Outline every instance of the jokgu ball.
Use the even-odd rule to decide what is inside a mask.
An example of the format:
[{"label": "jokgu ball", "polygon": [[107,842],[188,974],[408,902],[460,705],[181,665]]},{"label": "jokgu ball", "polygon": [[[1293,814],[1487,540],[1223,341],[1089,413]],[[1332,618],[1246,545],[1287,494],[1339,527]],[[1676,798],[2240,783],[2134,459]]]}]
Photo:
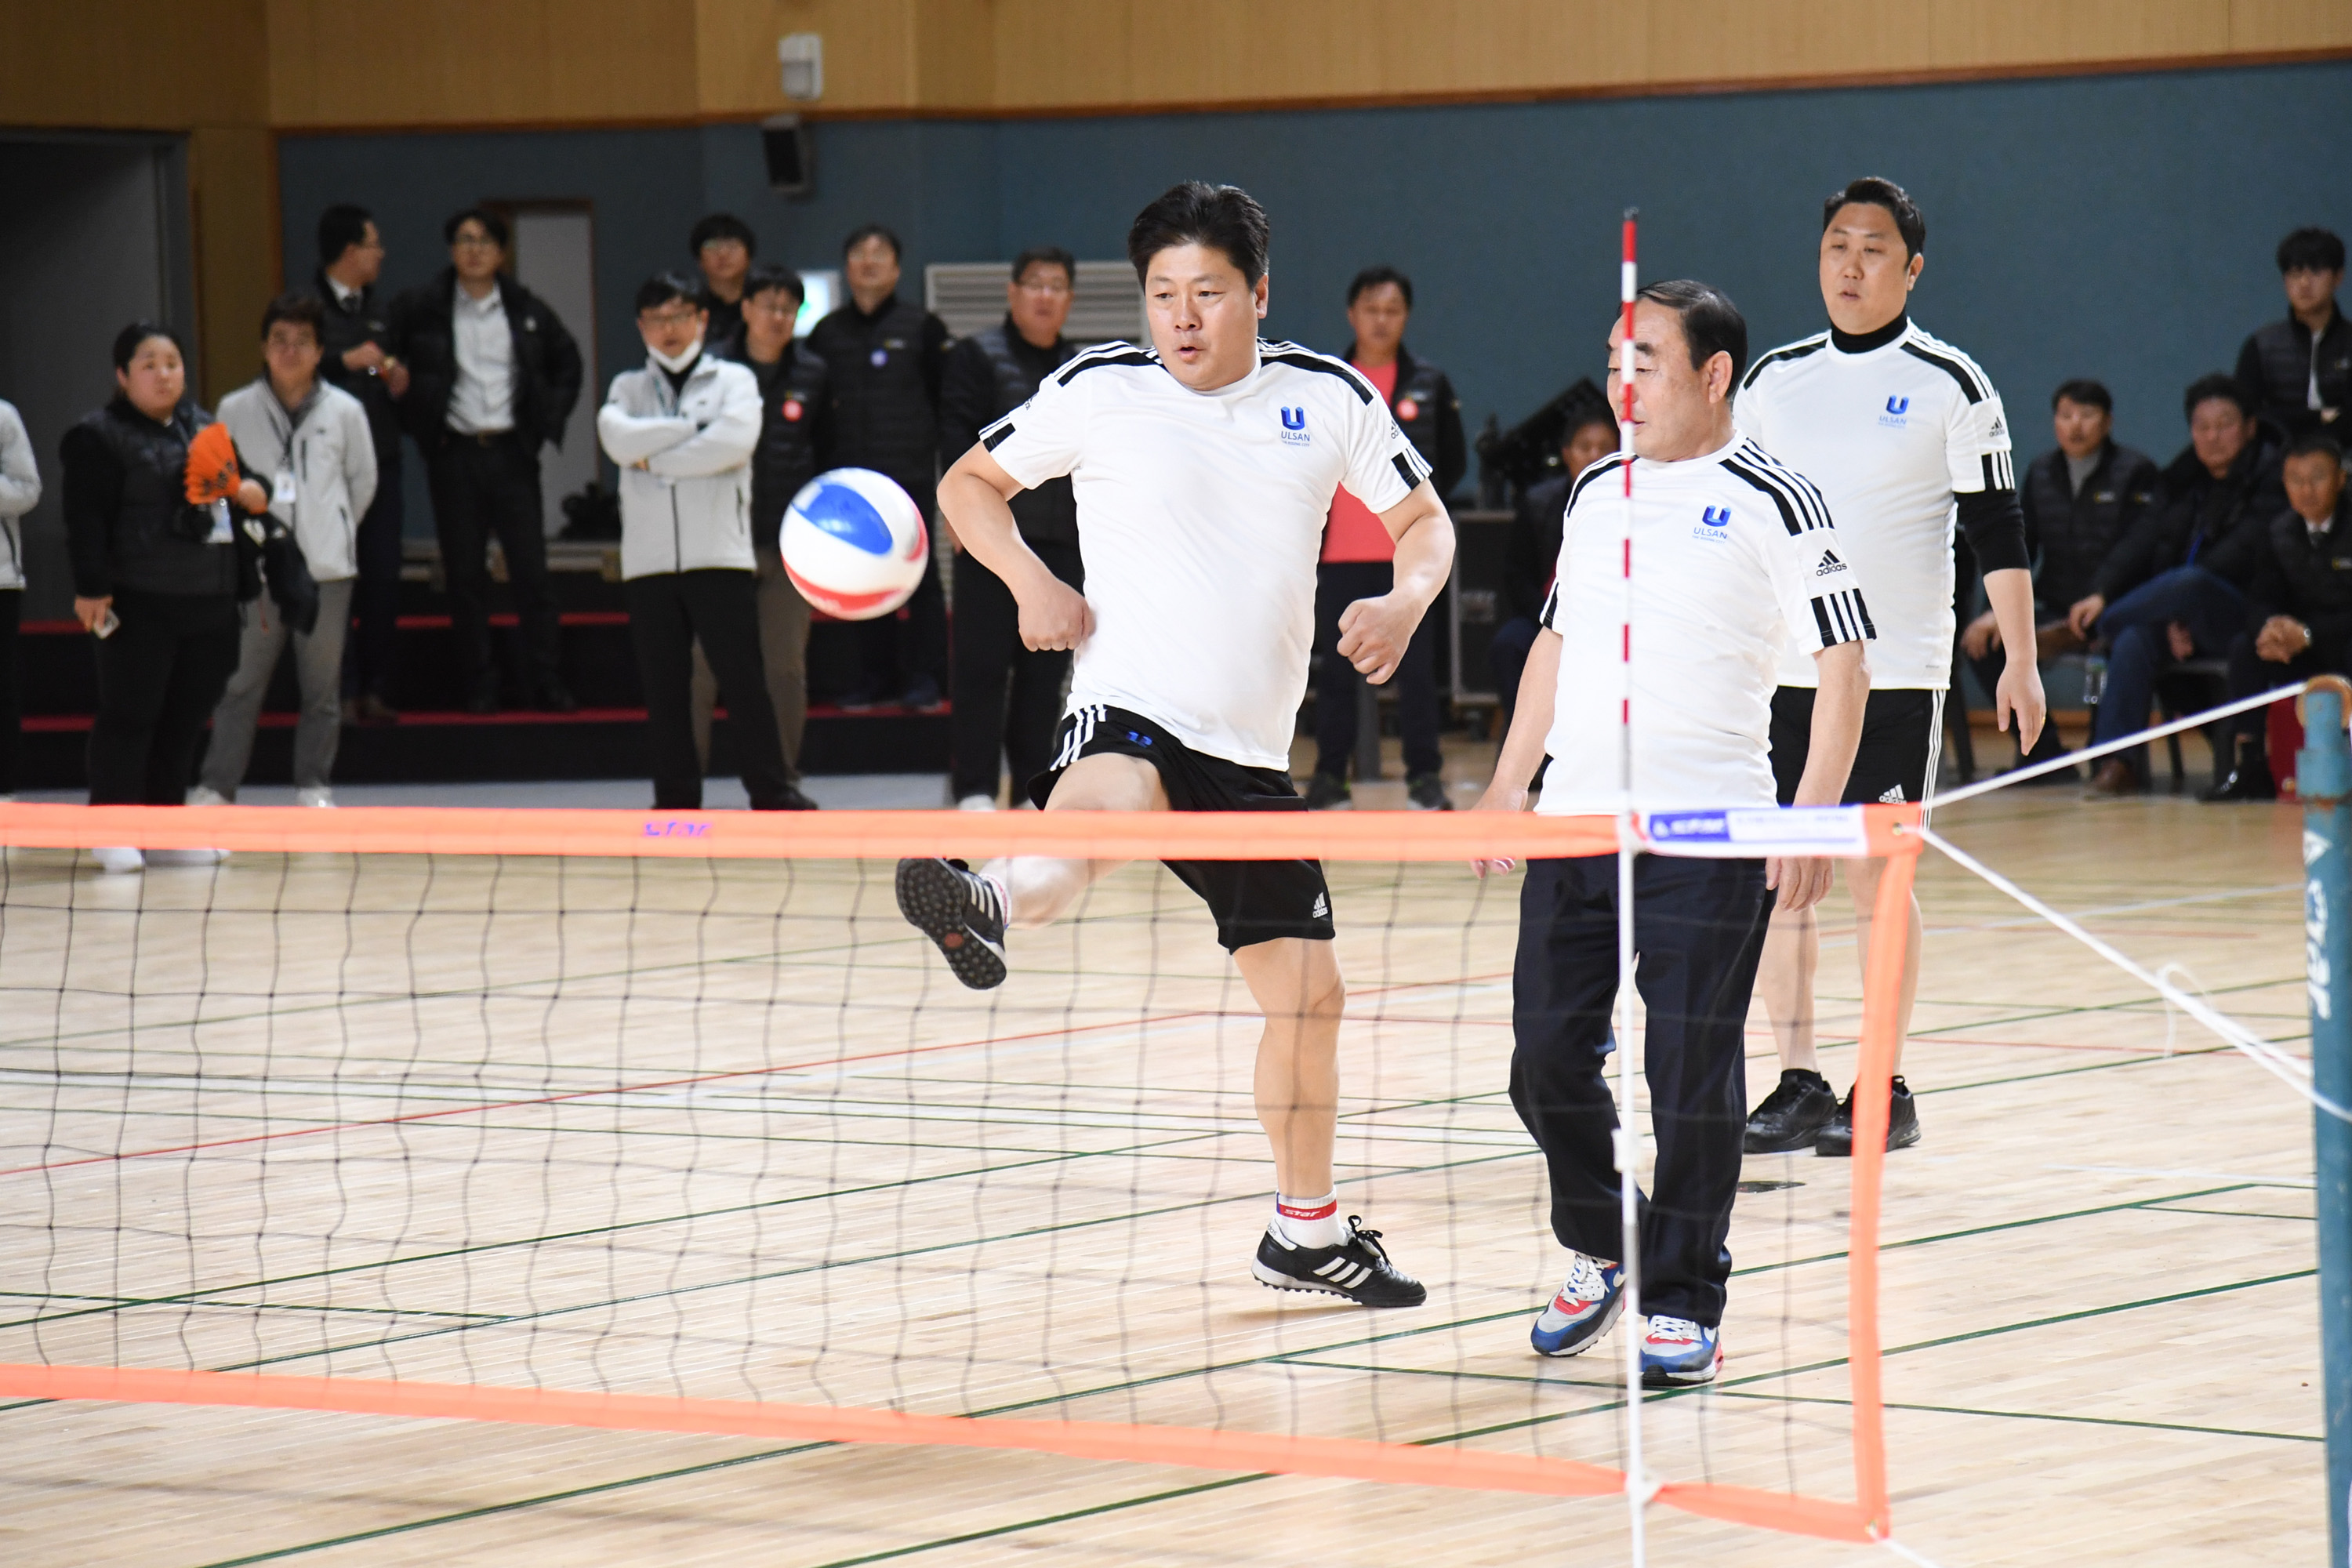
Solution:
[{"label": "jokgu ball", "polygon": [[918,587],[928,566],[929,542],[922,514],[907,492],[890,479],[868,468],[842,468],[817,476],[796,494],[783,517],[779,549],[790,581],[814,608],[835,619],[861,620],[879,617],[896,611]]}]

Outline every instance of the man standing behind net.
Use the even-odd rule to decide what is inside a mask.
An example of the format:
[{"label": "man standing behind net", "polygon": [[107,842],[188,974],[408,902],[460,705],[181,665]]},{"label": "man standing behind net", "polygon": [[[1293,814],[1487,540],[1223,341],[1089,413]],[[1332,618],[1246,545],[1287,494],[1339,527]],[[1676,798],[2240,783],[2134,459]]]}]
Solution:
[{"label": "man standing behind net", "polygon": [[754,809],[789,809],[787,780],[761,660],[749,520],[750,461],[761,427],[758,387],[749,369],[703,352],[708,320],[694,279],[667,271],[650,278],[636,292],[637,323],[649,354],[646,367],[616,375],[596,422],[603,450],[619,466],[624,593],[646,700],[656,810],[697,810],[702,804],[702,773],[690,723],[691,647],[699,639],[719,680],[740,758],[741,778]]},{"label": "man standing behind net", "polygon": [[[781,799],[791,809],[814,809],[817,804],[801,790],[799,764],[807,713],[806,658],[812,611],[783,569],[779,547],[782,516],[795,494],[821,469],[826,444],[826,366],[792,335],[805,292],[799,275],[779,266],[762,263],[745,275],[738,358],[754,375],[761,403],[761,434],[751,461],[751,537],[761,654],[788,781]],[[692,716],[696,752],[707,773],[710,728],[719,684],[699,641],[693,660]]]},{"label": "man standing behind net", "polygon": [[[1021,641],[1018,604],[1005,584],[968,551],[958,548],[953,565],[955,617],[952,642],[951,795],[961,809],[990,810],[997,805],[1001,764],[1009,756],[1014,800],[1024,799],[1027,781],[1047,766],[1071,656],[1066,649],[1025,649]],[[1074,299],[1076,259],[1066,249],[1045,246],[1025,251],[1013,263],[1004,322],[960,341],[948,353],[941,392],[941,461],[949,467],[977,443],[981,432],[1029,400],[1045,377],[1067,363],[1076,351],[1061,334]],[[1062,476],[1018,494],[1009,502],[1024,541],[1056,578],[1083,593],[1084,580],[1071,479]]]},{"label": "man standing behind net", "polygon": [[[1333,499],[1318,573],[1317,650],[1322,658],[1317,693],[1318,763],[1306,797],[1312,810],[1351,805],[1348,769],[1357,739],[1360,679],[1349,661],[1336,655],[1339,616],[1349,605],[1390,591],[1394,545],[1387,531],[1362,503],[1342,489]],[[1402,342],[1413,302],[1411,279],[1394,268],[1381,265],[1360,272],[1350,284],[1347,314],[1354,338],[1343,357],[1369,380],[1433,472],[1433,484],[1441,499],[1450,494],[1467,466],[1458,399],[1442,369],[1414,358]],[[1434,657],[1437,626],[1426,618],[1417,629],[1396,678],[1398,717],[1403,741],[1408,806],[1416,810],[1453,810],[1443,782]]]},{"label": "man standing behind net", "polygon": [[[828,365],[834,440],[833,465],[866,468],[887,475],[908,493],[928,522],[936,517],[937,411],[947,337],[946,324],[922,306],[898,298],[902,251],[897,235],[877,223],[855,230],[845,244],[845,271],[851,300],[812,328],[807,343]],[[921,709],[938,705],[948,658],[945,604],[934,553],[917,588],[899,614],[842,627],[860,650],[860,672],[843,706],[859,706],[893,697],[904,707]]]},{"label": "man standing behind net", "polygon": [[[1013,591],[1026,647],[1077,649],[1072,695],[1051,769],[1030,783],[1031,799],[1049,812],[1302,809],[1286,766],[1312,640],[1315,561],[1332,491],[1343,484],[1378,515],[1397,543],[1394,589],[1347,608],[1339,651],[1375,681],[1389,679],[1449,570],[1453,527],[1421,458],[1362,375],[1337,360],[1256,336],[1266,310],[1268,222],[1257,203],[1239,188],[1189,182],[1163,193],[1131,225],[1127,248],[1144,289],[1152,347],[1113,342],[1078,355],[961,458],[942,483],[943,505],[963,544]],[[1331,1292],[1367,1307],[1419,1306],[1426,1291],[1391,1266],[1374,1232],[1339,1216],[1332,1170],[1339,1089],[1337,1046],[1345,992],[1332,950],[1333,911],[1318,861],[1227,860],[1166,863],[1206,904],[1265,1021],[1255,1066],[1255,1109],[1273,1146],[1278,1194],[1251,1272],[1272,1289]],[[897,884],[901,912],[937,943],[959,981],[978,990],[1003,983],[1005,930],[1050,923],[1117,863],[1032,857],[997,860],[978,874],[946,859],[902,859]],[[1009,499],[1060,475],[1071,475],[1089,574],[1084,595],[1055,575],[1022,538]]]},{"label": "man standing behind net", "polygon": [[522,637],[521,684],[532,707],[569,713],[578,706],[560,675],[560,623],[548,579],[539,455],[542,443],[559,444],[582,387],[583,363],[576,342],[551,309],[503,270],[510,230],[504,217],[478,207],[457,214],[445,227],[452,265],[432,280],[400,296],[393,310],[394,342],[411,374],[403,414],[425,458],[452,618],[468,682],[467,711],[495,713],[503,704],[488,615],[486,548],[494,533],[500,544]]},{"label": "man standing behind net", "polygon": [[345,721],[363,725],[395,722],[397,622],[404,515],[399,405],[408,385],[408,370],[390,350],[392,323],[375,286],[386,254],[380,230],[366,208],[339,204],[323,212],[317,226],[320,264],[314,288],[322,308],[320,376],[358,400],[366,415],[376,457],[376,490],[358,521],[356,572],[352,607],[357,633],[347,647]]},{"label": "man standing behind net", "polygon": [[[1818,696],[1808,710],[1808,759],[1792,804],[1822,806],[1840,800],[1863,723],[1872,614],[1821,492],[1736,431],[1732,400],[1748,350],[1745,321],[1727,298],[1703,283],[1673,280],[1642,289],[1633,318],[1632,611],[1625,620],[1623,452],[1589,469],[1573,484],[1554,582],[1520,685],[1520,702],[1479,811],[1522,812],[1538,762],[1551,758],[1537,810],[1545,816],[1612,815],[1623,801],[1625,724],[1631,720],[1631,802],[1639,810],[1770,806],[1776,796],[1770,743],[1774,684],[1785,648],[1799,647],[1817,668]],[[1730,1258],[1725,1244],[1741,1164],[1746,1018],[1770,910],[1809,910],[1829,887],[1830,862],[1819,859],[1643,858],[1633,865],[1633,979],[1648,1012],[1643,1048],[1658,1157],[1640,1222],[1643,1382],[1668,1386],[1710,1383],[1717,1373]],[[1615,1106],[1604,1072],[1620,973],[1617,855],[1532,860],[1526,872],[1513,987],[1512,1101],[1549,1163],[1553,1234],[1570,1251],[1565,1284],[1530,1330],[1539,1354],[1577,1355],[1596,1342],[1621,1312],[1624,1273]],[[1610,400],[1622,407],[1621,373],[1611,372]],[[1613,365],[1624,336],[1622,321],[1609,339]]]},{"label": "man standing behind net", "polygon": [[[1927,333],[1907,316],[1908,298],[1924,268],[1925,220],[1907,194],[1890,181],[1864,177],[1825,201],[1817,270],[1831,330],[1761,354],[1740,384],[1737,422],[1763,449],[1820,486],[1871,595],[1880,639],[1872,655],[1872,693],[1844,797],[1848,803],[1927,801],[1933,792],[1955,637],[1954,520],[1974,552],[2005,653],[1994,696],[1997,721],[2030,753],[2042,729],[2045,704],[2036,661],[2032,582],[2001,403],[1986,374],[1963,353]],[[1851,1154],[1853,1097],[1840,1100],[1818,1068],[1813,991],[1821,939],[1813,912],[1790,910],[1775,915],[1758,984],[1780,1047],[1781,1082],[1749,1119],[1747,1151]],[[1784,805],[1805,773],[1814,686],[1813,662],[1791,645],[1773,701],[1772,763]],[[1844,867],[1860,931],[1857,954],[1866,973],[1879,864],[1854,858]],[[1909,910],[1897,1042],[1906,1033],[1916,984],[1921,922],[1916,897]],[[1920,1131],[1912,1092],[1896,1075],[1888,1125],[1889,1149],[1916,1144]]]}]

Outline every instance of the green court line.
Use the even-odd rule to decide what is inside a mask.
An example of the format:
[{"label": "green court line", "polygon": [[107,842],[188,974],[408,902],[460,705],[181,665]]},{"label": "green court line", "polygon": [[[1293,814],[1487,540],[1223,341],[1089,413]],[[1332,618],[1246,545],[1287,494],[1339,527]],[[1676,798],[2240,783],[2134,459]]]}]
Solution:
[{"label": "green court line", "polygon": [[2223,1217],[2243,1217],[2284,1220],[2308,1224],[2315,1223],[2315,1216],[2307,1215],[2286,1215],[2251,1211],[2218,1210],[2172,1207],[2159,1205],[2146,1205],[2160,1211],[2193,1215],[2207,1215]]},{"label": "green court line", "polygon": [[[1985,1417],[2101,1426],[2191,1434],[2324,1444],[2325,1436],[2295,1434],[2042,1412],[1999,1411],[1965,1407],[1905,1403],[1887,1403],[1884,1409]],[[1851,1400],[1743,1391],[1725,1391],[1725,1396],[1773,1403],[1811,1404],[1851,1407]]]}]

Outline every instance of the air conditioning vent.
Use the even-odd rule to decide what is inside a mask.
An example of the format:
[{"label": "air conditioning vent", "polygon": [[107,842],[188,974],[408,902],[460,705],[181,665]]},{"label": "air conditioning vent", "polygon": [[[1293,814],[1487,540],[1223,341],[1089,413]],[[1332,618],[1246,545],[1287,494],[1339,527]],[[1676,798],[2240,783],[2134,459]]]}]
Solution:
[{"label": "air conditioning vent", "polygon": [[[1072,310],[1064,332],[1072,342],[1085,344],[1111,340],[1143,341],[1146,337],[1141,290],[1131,266],[1124,261],[1079,261]],[[926,305],[944,321],[952,335],[960,338],[997,324],[1003,319],[1010,261],[931,264],[926,268]]]}]

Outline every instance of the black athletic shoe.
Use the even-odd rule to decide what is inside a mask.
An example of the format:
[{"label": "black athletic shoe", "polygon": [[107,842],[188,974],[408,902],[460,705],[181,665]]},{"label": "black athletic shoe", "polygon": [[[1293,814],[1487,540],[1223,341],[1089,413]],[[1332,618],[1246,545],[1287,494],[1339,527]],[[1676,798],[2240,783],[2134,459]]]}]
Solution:
[{"label": "black athletic shoe", "polygon": [[1307,810],[1349,809],[1352,805],[1350,786],[1346,778],[1318,771],[1310,779],[1305,796]]},{"label": "black athletic shoe", "polygon": [[[1899,1074],[1892,1079],[1893,1095],[1889,1120],[1886,1148],[1890,1152],[1917,1144],[1921,1136],[1915,1098]],[[1813,1146],[1817,1156],[1850,1157],[1853,1152],[1853,1096],[1851,1092],[1838,1106],[1833,1119],[1821,1130]]]},{"label": "black athletic shoe", "polygon": [[1824,1078],[1810,1069],[1784,1069],[1778,1086],[1747,1120],[1743,1146],[1746,1153],[1791,1152],[1813,1147],[1818,1135],[1839,1113],[1839,1101]]},{"label": "black athletic shoe", "polygon": [[2279,792],[2266,758],[2250,749],[2224,780],[2200,793],[2199,798],[2205,803],[2263,802],[2276,801]]},{"label": "black athletic shoe", "polygon": [[1368,1308],[1416,1307],[1426,1301],[1426,1288],[1393,1267],[1380,1243],[1381,1232],[1362,1227],[1359,1215],[1349,1216],[1349,1239],[1339,1246],[1322,1248],[1298,1247],[1277,1236],[1271,1223],[1263,1236],[1251,1269],[1260,1283],[1275,1289],[1331,1293]]},{"label": "black athletic shoe", "polygon": [[781,793],[767,804],[754,803],[754,809],[762,810],[807,811],[819,809],[818,804],[793,784],[788,783],[782,786]]},{"label": "black athletic shoe", "polygon": [[1434,773],[1415,775],[1407,781],[1407,802],[1409,809],[1420,811],[1453,811],[1454,807],[1441,776]]},{"label": "black athletic shoe", "polygon": [[964,861],[932,858],[908,858],[899,861],[896,878],[897,900],[905,919],[936,942],[956,978],[970,989],[990,989],[1001,984],[1008,974],[1004,955],[1005,910],[994,884],[970,871]]}]

